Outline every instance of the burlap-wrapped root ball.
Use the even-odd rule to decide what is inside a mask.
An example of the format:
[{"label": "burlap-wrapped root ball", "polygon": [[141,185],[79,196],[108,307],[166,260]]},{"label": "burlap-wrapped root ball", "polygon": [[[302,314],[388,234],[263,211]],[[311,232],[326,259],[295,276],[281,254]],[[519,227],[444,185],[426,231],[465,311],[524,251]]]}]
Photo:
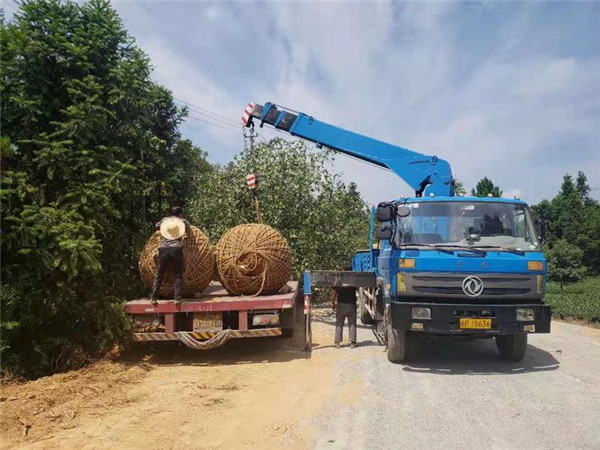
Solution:
[{"label": "burlap-wrapped root ball", "polygon": [[[215,254],[207,236],[201,230],[194,226],[190,226],[189,232],[183,239],[184,269],[182,296],[191,298],[195,294],[204,290],[209,284],[213,278],[215,262]],[[139,257],[139,268],[142,280],[148,288],[152,288],[157,271],[158,253],[160,232],[156,231],[151,237],[145,246]],[[158,296],[162,298],[174,298],[174,273],[170,267],[165,274]]]},{"label": "burlap-wrapped root ball", "polygon": [[277,293],[289,280],[291,273],[291,253],[288,243],[280,233],[271,227],[263,224],[243,224],[235,227],[227,231],[221,238],[216,246],[216,252],[217,268],[221,282],[230,295],[252,295]]}]

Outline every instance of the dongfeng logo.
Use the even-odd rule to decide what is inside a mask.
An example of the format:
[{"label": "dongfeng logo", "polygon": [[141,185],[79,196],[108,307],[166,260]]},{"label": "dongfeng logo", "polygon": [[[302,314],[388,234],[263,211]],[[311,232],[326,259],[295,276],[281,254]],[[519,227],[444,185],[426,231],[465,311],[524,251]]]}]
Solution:
[{"label": "dongfeng logo", "polygon": [[462,288],[465,294],[471,297],[476,297],[480,295],[483,291],[483,283],[481,279],[475,276],[469,276],[464,279],[462,284]]}]

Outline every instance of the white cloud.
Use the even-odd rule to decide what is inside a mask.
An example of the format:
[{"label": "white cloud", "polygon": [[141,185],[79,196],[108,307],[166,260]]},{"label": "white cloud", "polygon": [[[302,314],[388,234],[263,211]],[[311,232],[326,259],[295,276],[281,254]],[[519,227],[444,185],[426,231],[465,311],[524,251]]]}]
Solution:
[{"label": "white cloud", "polygon": [[[545,39],[532,23],[533,18],[545,26],[537,6],[507,9],[498,6],[445,3],[338,3],[245,5],[216,3],[188,4],[189,13],[177,17],[186,31],[187,43],[172,37],[166,23],[174,20],[173,13],[165,20],[155,7],[127,3],[123,11],[128,25],[156,66],[155,77],[182,98],[237,120],[247,101],[273,101],[309,113],[320,119],[392,143],[449,160],[455,173],[469,188],[484,176],[490,177],[509,194],[519,193],[532,203],[556,193],[564,173],[585,170],[593,187],[600,186],[600,158],[596,155],[600,144],[600,54],[559,51],[552,39],[545,48],[539,41],[533,55],[529,43]],[[392,174],[344,157],[337,157],[335,168],[344,172],[345,180],[358,182],[359,188],[372,203],[412,192]],[[190,130],[197,143],[218,159],[228,159],[239,147],[239,137],[213,127],[200,124]],[[503,21],[495,35],[479,22],[493,19]],[[594,37],[576,35],[572,45],[576,50],[580,40]],[[277,134],[265,128],[259,132],[267,138]],[[459,22],[467,12],[472,15],[471,22]]]}]

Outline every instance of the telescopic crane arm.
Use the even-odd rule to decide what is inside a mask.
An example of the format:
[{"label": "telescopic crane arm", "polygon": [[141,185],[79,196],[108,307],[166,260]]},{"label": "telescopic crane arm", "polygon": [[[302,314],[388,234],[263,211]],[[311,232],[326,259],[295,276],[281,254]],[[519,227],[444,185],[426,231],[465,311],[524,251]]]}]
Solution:
[{"label": "telescopic crane arm", "polygon": [[410,185],[415,191],[417,197],[422,196],[427,189],[427,194],[438,196],[454,196],[454,191],[452,173],[448,162],[435,156],[429,156],[371,138],[319,121],[310,116],[300,112],[296,112],[271,103],[261,105],[250,103],[246,109],[242,118],[243,124],[247,127],[253,126],[253,119],[259,120],[259,127],[266,123],[290,134],[313,142],[319,147],[324,146],[336,151],[349,155],[392,171]]}]

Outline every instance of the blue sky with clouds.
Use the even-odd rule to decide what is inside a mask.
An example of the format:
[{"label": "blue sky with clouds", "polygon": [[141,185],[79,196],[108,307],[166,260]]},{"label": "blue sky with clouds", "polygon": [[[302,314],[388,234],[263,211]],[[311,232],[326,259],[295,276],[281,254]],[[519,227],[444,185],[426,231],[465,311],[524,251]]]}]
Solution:
[{"label": "blue sky with clouds", "polygon": [[[428,154],[435,154],[451,162],[454,174],[470,188],[483,176],[491,177],[509,195],[517,194],[532,203],[557,194],[563,175],[584,169],[593,188],[600,187],[600,2],[547,3],[437,2],[432,3],[338,2],[289,3],[126,1],[112,2],[130,32],[149,55],[155,68],[154,78],[173,91],[174,96],[238,122],[246,103],[273,101],[349,129]],[[370,203],[412,193],[410,188],[392,174],[338,155],[333,167],[348,181],[355,181]],[[240,131],[214,120],[226,130],[191,118],[183,127],[183,133],[208,152],[210,161],[226,162],[243,147]],[[278,135],[266,128],[259,131],[266,139]],[[600,188],[593,195],[600,199]]]}]

